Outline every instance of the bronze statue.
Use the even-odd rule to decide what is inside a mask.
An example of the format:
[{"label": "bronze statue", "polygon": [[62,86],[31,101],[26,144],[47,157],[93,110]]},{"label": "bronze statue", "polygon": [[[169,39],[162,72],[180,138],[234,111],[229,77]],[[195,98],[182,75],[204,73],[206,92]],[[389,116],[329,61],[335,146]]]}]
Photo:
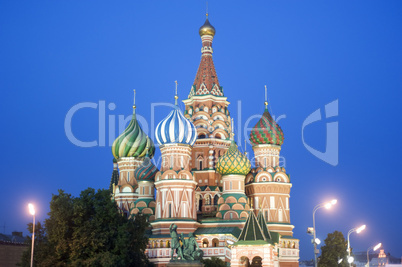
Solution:
[{"label": "bronze statue", "polygon": [[175,259],[173,257],[174,252],[176,252],[178,257],[177,258],[183,259],[182,246],[181,248],[179,237],[177,233],[177,225],[173,224],[171,224],[170,228],[169,226],[170,231],[170,235],[172,239],[171,242],[171,260]]},{"label": "bronze statue", "polygon": [[[176,252],[178,257],[176,259],[191,261],[197,260],[197,261],[202,259],[203,255],[203,251],[199,248],[198,244],[194,235],[194,233],[189,233],[189,237],[187,240],[184,238],[184,234],[182,232],[180,238],[177,232],[177,225],[173,224],[172,223],[169,229],[170,229],[170,234],[172,238],[171,245],[172,250],[171,251],[171,260],[173,260],[173,254],[175,250]],[[183,245],[181,247],[180,245],[180,241],[181,241]]]}]

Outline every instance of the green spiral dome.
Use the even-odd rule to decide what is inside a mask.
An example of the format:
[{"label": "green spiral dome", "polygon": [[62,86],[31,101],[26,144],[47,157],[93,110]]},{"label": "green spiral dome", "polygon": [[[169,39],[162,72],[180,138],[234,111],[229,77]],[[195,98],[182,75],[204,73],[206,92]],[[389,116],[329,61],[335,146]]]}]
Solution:
[{"label": "green spiral dome", "polygon": [[135,112],[128,126],[122,134],[113,142],[112,149],[113,156],[117,159],[124,157],[129,157],[142,158],[147,155],[151,158],[153,157],[155,149],[154,143],[144,132],[136,119]]}]

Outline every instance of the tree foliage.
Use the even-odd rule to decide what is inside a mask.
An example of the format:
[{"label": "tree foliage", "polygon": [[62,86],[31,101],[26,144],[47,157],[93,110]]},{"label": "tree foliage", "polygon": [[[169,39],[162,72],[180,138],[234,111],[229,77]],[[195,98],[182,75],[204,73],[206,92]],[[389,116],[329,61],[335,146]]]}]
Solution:
[{"label": "tree foliage", "polygon": [[[53,195],[50,206],[49,218],[45,220],[44,227],[38,223],[35,230],[35,245],[34,260],[36,266],[65,266],[69,265],[76,266],[147,266],[149,262],[144,252],[148,241],[144,234],[148,224],[146,216],[137,215],[129,220],[119,212],[115,202],[111,200],[109,190],[96,190],[89,188],[81,192],[80,197],[73,197],[60,189],[58,195]],[[22,256],[22,266],[29,266],[30,250]],[[28,226],[32,230],[32,224]],[[37,229],[42,232],[37,233]]]},{"label": "tree foliage", "polygon": [[[318,263],[318,267],[330,267],[337,266],[346,267],[348,266],[347,259],[347,243],[342,233],[341,232],[336,231],[332,233],[329,233],[325,241],[325,245],[321,247],[321,251],[322,251],[320,259]],[[343,259],[339,265],[338,263],[339,259]]]}]

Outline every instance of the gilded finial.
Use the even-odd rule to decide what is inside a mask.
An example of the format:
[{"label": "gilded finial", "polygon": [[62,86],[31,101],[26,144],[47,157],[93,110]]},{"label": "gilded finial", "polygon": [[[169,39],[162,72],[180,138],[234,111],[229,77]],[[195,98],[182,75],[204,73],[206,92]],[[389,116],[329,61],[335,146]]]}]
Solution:
[{"label": "gilded finial", "polygon": [[177,89],[178,83],[176,79],[175,83],[176,87],[175,85],[175,98],[174,96],[175,100],[175,105],[177,106],[178,105],[178,101],[176,100],[178,100]]},{"label": "gilded finial", "polygon": [[208,20],[208,0],[206,3],[206,17]]},{"label": "gilded finial", "polygon": [[134,91],[133,105],[133,112],[135,113],[136,106],[135,101],[136,94],[136,90],[134,88],[133,93]]},{"label": "gilded finial", "polygon": [[264,103],[265,105],[266,110],[268,105],[267,96],[267,87],[265,84],[265,101]]}]

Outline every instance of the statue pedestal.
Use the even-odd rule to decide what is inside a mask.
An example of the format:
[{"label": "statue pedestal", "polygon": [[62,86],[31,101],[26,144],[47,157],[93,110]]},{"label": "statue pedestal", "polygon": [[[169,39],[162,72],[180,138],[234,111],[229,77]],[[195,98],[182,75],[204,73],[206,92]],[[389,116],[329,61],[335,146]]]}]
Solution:
[{"label": "statue pedestal", "polygon": [[167,267],[202,267],[204,266],[201,262],[197,261],[193,261],[179,260],[172,260],[174,261],[170,261],[167,265]]}]

